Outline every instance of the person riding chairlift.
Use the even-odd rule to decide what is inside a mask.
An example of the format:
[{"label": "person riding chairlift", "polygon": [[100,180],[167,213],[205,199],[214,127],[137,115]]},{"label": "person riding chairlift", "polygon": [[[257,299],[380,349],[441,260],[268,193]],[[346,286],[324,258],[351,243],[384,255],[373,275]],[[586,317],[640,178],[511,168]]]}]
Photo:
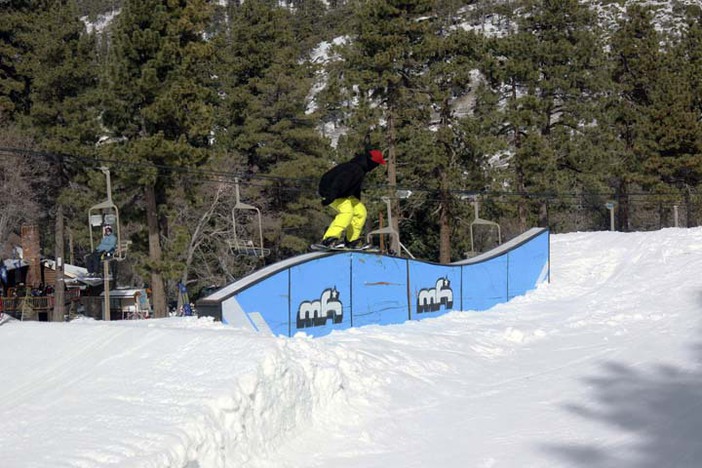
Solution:
[{"label": "person riding chairlift", "polygon": [[87,263],[88,274],[91,276],[95,276],[99,274],[98,271],[100,263],[104,255],[115,251],[117,244],[117,239],[112,230],[111,226],[107,225],[104,229],[104,235],[100,243],[97,247],[95,251],[88,256]]}]

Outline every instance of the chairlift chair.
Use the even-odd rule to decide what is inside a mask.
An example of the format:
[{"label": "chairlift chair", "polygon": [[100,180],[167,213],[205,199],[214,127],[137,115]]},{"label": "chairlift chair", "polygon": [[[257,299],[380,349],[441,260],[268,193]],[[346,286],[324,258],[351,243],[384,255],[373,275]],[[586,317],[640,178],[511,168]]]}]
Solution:
[{"label": "chairlift chair", "polygon": [[474,220],[470,224],[469,228],[470,230],[471,248],[471,252],[468,253],[468,256],[471,257],[477,255],[477,252],[475,252],[474,239],[474,225],[484,225],[496,228],[498,237],[498,245],[502,243],[501,240],[501,229],[499,224],[495,222],[486,220],[479,217],[479,202],[477,198],[473,197],[472,201],[474,205]]},{"label": "chairlift chair", "polygon": [[[235,205],[232,210],[232,225],[233,235],[229,242],[230,247],[236,254],[241,255],[263,258],[270,254],[270,249],[264,247],[263,241],[262,218],[260,210],[257,207],[241,202],[240,197],[239,182],[238,177],[235,181]],[[252,211],[256,213],[257,223],[256,227],[258,235],[258,244],[252,239],[239,238],[239,231],[243,230],[242,226],[237,226],[237,214],[243,211]]]},{"label": "chairlift chair", "polygon": [[[399,234],[392,226],[391,199],[385,196],[380,199],[385,202],[387,207],[387,212],[388,226],[380,229],[371,231],[367,234],[366,239],[366,243],[371,243],[372,236],[377,235],[379,236],[384,235],[389,235],[392,239],[392,237],[396,238],[401,250],[404,250],[409,257],[413,259],[415,258],[409,250],[400,242],[399,238]],[[405,192],[409,192],[405,195],[405,198],[409,196],[412,192],[407,191]]]},{"label": "chairlift chair", "polygon": [[106,184],[107,200],[92,206],[88,211],[88,216],[91,252],[96,249],[96,237],[94,233],[95,228],[100,228],[101,235],[105,226],[112,226],[114,232],[117,238],[117,244],[115,250],[111,255],[111,259],[121,261],[126,259],[127,251],[131,241],[127,240],[123,241],[121,235],[119,213],[117,206],[113,203],[111,195],[111,182],[109,169],[102,167],[101,170],[106,174]]},{"label": "chairlift chair", "polygon": [[89,210],[88,214],[90,230],[90,241],[91,251],[94,251],[99,240],[98,236],[95,234],[96,228],[100,228],[101,233],[105,226],[112,226],[117,239],[117,243],[114,253],[111,254],[111,258],[120,261],[126,259],[127,250],[131,241],[122,241],[121,237],[118,211],[116,206],[109,201],[92,206]]}]

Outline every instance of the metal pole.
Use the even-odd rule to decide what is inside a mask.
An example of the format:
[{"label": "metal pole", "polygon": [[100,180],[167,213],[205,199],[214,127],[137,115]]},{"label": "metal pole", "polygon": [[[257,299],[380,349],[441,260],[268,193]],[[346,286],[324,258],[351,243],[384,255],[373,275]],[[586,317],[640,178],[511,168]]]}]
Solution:
[{"label": "metal pole", "polygon": [[[109,321],[111,320],[110,302],[110,291],[109,268],[109,263],[106,257],[103,262],[104,293],[105,300],[104,307],[104,320]],[[106,175],[106,186],[107,198],[110,203],[112,203],[111,190],[111,181],[110,172],[107,167],[101,167],[102,172]],[[119,220],[117,219],[116,227],[118,243],[119,244],[120,239],[119,224]],[[115,211],[116,213],[116,206]]]},{"label": "metal pole", "polygon": [[106,183],[107,201],[112,202],[111,191],[111,183],[110,172],[108,168],[106,167],[101,167],[100,170],[105,174],[106,178]]},{"label": "metal pole", "polygon": [[610,214],[610,230],[613,231],[615,230],[614,223],[614,211],[615,203],[610,201],[610,202],[605,203],[605,207],[609,210]]},{"label": "metal pole", "polygon": [[673,206],[674,210],[674,227],[679,227],[678,216],[678,205],[675,205]]},{"label": "metal pole", "polygon": [[104,293],[104,305],[103,320],[107,321],[111,321],[110,312],[110,291],[109,268],[109,264],[107,258],[103,262]]},{"label": "metal pole", "polygon": [[64,254],[64,230],[63,207],[59,204],[57,208],[55,231],[56,275],[54,287],[54,304],[52,321],[63,321],[65,314],[65,286],[63,258]]}]

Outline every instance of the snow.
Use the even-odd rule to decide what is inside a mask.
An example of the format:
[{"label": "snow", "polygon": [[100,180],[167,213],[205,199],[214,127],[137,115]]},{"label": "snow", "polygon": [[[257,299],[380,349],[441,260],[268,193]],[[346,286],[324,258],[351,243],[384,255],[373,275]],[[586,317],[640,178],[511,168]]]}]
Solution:
[{"label": "snow", "polygon": [[111,24],[117,17],[120,13],[121,9],[115,9],[104,13],[98,16],[95,23],[91,22],[88,16],[80,17],[81,21],[86,25],[86,29],[89,34],[95,33],[99,34],[104,32]]},{"label": "snow", "polygon": [[454,312],[438,318],[390,326],[366,326],[314,339],[303,335],[287,338],[266,336],[197,318],[110,322],[82,320],[69,323],[7,322],[0,326],[0,467],[446,467],[699,467],[702,459],[702,327],[702,228],[672,229],[642,233],[582,232],[551,236],[551,283],[486,312]]}]

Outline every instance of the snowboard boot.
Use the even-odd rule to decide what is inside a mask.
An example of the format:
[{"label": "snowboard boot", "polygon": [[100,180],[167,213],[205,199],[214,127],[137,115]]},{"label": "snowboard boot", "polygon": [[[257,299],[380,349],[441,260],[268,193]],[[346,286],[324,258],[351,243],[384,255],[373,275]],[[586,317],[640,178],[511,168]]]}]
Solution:
[{"label": "snowboard boot", "polygon": [[351,241],[346,242],[345,247],[349,249],[356,250],[363,250],[368,249],[369,245],[364,243],[363,239],[359,238],[357,240]]},{"label": "snowboard boot", "polygon": [[321,245],[327,248],[331,249],[335,249],[344,248],[345,244],[343,241],[338,238],[331,237],[327,238],[326,238],[321,241]]}]

